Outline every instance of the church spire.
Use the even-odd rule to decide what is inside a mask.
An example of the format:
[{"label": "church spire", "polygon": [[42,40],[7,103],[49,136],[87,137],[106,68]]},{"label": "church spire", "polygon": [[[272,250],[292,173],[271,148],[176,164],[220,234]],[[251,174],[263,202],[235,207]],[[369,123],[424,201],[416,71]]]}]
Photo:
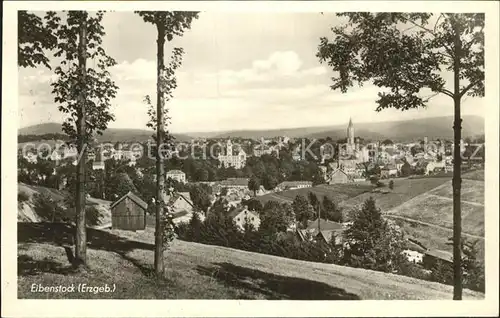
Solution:
[{"label": "church spire", "polygon": [[350,118],[348,127],[352,127],[353,125],[351,116]]}]

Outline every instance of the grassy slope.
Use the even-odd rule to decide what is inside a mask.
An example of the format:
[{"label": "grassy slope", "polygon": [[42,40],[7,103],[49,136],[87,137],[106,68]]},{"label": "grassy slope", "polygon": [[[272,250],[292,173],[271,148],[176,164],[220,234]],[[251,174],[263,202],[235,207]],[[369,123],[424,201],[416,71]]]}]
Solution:
[{"label": "grassy slope", "polygon": [[[449,239],[452,235],[453,208],[452,205],[452,189],[451,180],[437,187],[421,194],[413,198],[390,210],[387,210],[387,217],[392,215],[415,220],[432,224],[437,226],[428,226],[414,222],[398,219],[397,223],[401,225],[409,236],[416,239],[429,248],[436,248],[452,252],[452,246],[448,244]],[[471,234],[472,236],[466,236],[470,241],[477,242],[479,251],[479,258],[484,257],[484,240],[476,237],[484,237],[484,181],[479,181],[482,171],[477,171],[468,174],[464,174],[462,185],[462,229],[464,234]],[[421,180],[433,180],[432,179],[417,179],[412,181]]]},{"label": "grassy slope", "polygon": [[[373,197],[376,201],[377,205],[382,211],[386,211],[390,209],[394,208],[415,197],[439,186],[451,179],[447,178],[421,178],[417,179],[399,178],[397,179],[393,179],[394,183],[394,189],[388,193],[367,192],[343,201],[341,205],[348,209],[357,206],[361,204],[370,197]],[[384,183],[388,184],[388,180],[383,180]]]},{"label": "grassy slope", "polygon": [[[144,233],[93,230],[88,234],[91,239],[88,252],[90,271],[76,274],[71,272],[65,247],[53,244],[52,233],[58,233],[58,241],[64,245],[72,231],[68,228],[48,229],[45,224],[19,223],[18,234],[18,298],[68,298],[179,299],[338,299],[451,299],[453,287],[390,274],[346,267],[301,261],[219,247],[180,241],[175,241],[166,256],[166,272],[164,280],[158,281],[151,277],[153,261],[153,230],[148,228]],[[29,289],[32,283],[51,284],[68,284],[82,282],[90,284],[116,284],[116,292],[106,294],[50,294],[31,293]],[[465,290],[464,298],[483,298],[485,295]]]},{"label": "grassy slope", "polygon": [[315,187],[289,190],[269,194],[257,197],[257,199],[263,203],[270,201],[286,202],[291,203],[297,195],[301,195],[307,198],[309,192],[314,192],[321,201],[324,196],[330,197],[333,200],[338,203],[366,192],[370,191],[373,187],[367,183],[352,183],[348,184],[320,185]]},{"label": "grassy slope", "polygon": [[[35,219],[39,219],[34,206],[33,194],[45,194],[50,196],[55,201],[60,202],[64,202],[66,193],[65,191],[45,187],[41,186],[27,185],[23,183],[18,183],[18,193],[24,193],[29,197],[28,201],[18,204],[18,220],[27,221]],[[99,224],[106,224],[112,221],[109,207],[112,202],[90,197],[87,200],[87,205],[96,207],[100,213]]]}]

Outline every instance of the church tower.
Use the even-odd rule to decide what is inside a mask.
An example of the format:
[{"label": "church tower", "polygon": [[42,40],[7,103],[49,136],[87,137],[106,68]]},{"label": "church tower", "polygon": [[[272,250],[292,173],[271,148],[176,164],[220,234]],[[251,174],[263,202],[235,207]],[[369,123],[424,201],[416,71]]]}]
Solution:
[{"label": "church tower", "polygon": [[349,124],[347,130],[347,143],[350,149],[354,149],[355,142],[354,141],[354,129],[352,121],[352,120],[350,117]]},{"label": "church tower", "polygon": [[231,156],[233,155],[232,144],[230,139],[228,139],[226,147],[226,156]]}]

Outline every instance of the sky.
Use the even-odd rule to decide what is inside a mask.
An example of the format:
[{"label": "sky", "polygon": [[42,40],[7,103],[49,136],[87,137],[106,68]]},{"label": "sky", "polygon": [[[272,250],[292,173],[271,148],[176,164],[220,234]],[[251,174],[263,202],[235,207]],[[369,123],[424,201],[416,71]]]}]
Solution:
[{"label": "sky", "polygon": [[[174,93],[174,98],[167,105],[171,119],[170,131],[177,133],[219,131],[247,129],[264,129],[338,125],[348,123],[350,117],[354,123],[401,120],[449,115],[453,115],[453,102],[448,96],[439,95],[433,98],[426,109],[406,111],[390,110],[375,112],[378,88],[371,85],[365,85],[361,88],[355,87],[345,94],[330,89],[332,73],[327,66],[321,64],[315,55],[321,36],[329,36],[331,27],[342,22],[332,14],[290,12],[286,13],[201,12],[184,36],[166,44],[166,53],[170,53],[175,46],[184,48],[183,63],[177,74],[178,86]],[[110,109],[117,119],[109,124],[109,128],[128,128],[145,129],[148,120],[147,107],[143,102],[145,94],[154,96],[156,91],[156,30],[153,25],[144,23],[140,17],[130,12],[111,12],[104,16],[103,23],[106,34],[103,39],[103,47],[118,63],[109,70],[119,89]],[[23,127],[48,122],[62,122],[64,118],[53,101],[50,84],[55,78],[52,71],[43,67],[31,69],[19,69],[19,126]],[[482,100],[469,97],[463,101],[462,114],[483,116],[485,108]],[[93,66],[91,59],[87,65]]]}]

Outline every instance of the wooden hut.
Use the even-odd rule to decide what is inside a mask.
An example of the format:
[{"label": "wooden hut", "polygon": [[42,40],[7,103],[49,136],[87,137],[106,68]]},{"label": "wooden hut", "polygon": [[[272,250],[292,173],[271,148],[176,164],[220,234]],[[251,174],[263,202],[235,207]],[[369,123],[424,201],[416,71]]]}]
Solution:
[{"label": "wooden hut", "polygon": [[137,231],[138,230],[144,230],[146,226],[146,215],[147,203],[130,191],[111,205],[112,223],[112,228],[117,229]]}]

